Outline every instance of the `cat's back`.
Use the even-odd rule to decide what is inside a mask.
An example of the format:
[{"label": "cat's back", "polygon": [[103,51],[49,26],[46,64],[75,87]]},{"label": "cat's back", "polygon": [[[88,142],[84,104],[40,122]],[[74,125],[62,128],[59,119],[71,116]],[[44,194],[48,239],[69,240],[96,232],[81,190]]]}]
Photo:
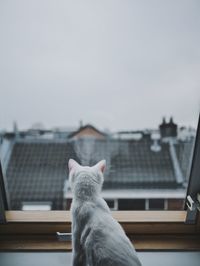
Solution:
[{"label": "cat's back", "polygon": [[106,229],[104,224],[104,228],[101,228],[92,230],[86,239],[85,244],[85,250],[87,255],[87,259],[89,263],[89,265],[94,266],[94,265],[98,266],[102,265],[106,266],[108,265],[123,266],[137,266],[141,265],[138,259],[135,251],[133,247],[122,234],[117,231],[113,228],[108,228]]},{"label": "cat's back", "polygon": [[113,218],[109,209],[106,203],[100,194],[104,180],[103,173],[105,169],[105,160],[103,160],[91,167],[82,166],[70,158],[69,163],[69,178],[73,194],[73,200],[71,208],[72,218],[72,232],[73,254],[73,265],[102,266],[139,266],[141,265],[137,257],[136,253],[132,244],[126,236],[120,224]]},{"label": "cat's back", "polygon": [[105,266],[109,265],[122,266],[137,266],[141,265],[138,259],[134,248],[125,234],[123,230],[119,224],[112,216],[110,212],[104,209],[101,205],[98,208],[98,203],[95,209],[94,207],[93,213],[85,228],[82,233],[82,244],[85,248],[89,262],[93,262],[88,265],[94,265],[99,266],[103,265]]}]

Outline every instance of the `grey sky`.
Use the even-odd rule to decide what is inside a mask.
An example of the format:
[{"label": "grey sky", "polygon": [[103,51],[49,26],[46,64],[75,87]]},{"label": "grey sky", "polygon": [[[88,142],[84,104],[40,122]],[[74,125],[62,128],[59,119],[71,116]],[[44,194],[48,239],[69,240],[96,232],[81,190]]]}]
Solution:
[{"label": "grey sky", "polygon": [[43,0],[25,1],[17,0],[13,1],[1,0],[0,5],[0,108],[0,128],[11,129],[13,120],[17,121],[20,128],[27,128],[36,122],[42,122],[46,128],[57,126],[77,126],[81,118],[84,123],[91,123],[101,129],[108,128],[112,130],[125,129],[156,128],[163,115],[169,116],[173,114],[175,121],[182,125],[196,125],[200,101],[200,1],[196,0],[140,1],[132,0],[71,1]]}]

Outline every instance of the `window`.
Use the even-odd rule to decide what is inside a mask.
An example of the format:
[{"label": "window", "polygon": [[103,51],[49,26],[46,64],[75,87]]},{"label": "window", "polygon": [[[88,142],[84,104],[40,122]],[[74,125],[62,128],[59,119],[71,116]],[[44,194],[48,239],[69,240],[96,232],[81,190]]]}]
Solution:
[{"label": "window", "polygon": [[165,203],[164,199],[149,199],[149,209],[152,210],[158,210],[163,209],[164,211],[165,207]]},{"label": "window", "polygon": [[119,210],[145,210],[145,200],[143,199],[137,199],[133,200],[127,199],[120,199],[119,202]]},{"label": "window", "polygon": [[114,210],[115,208],[115,201],[113,200],[106,200],[106,202],[111,210]]},{"label": "window", "polygon": [[36,211],[34,210],[41,211],[50,211],[51,209],[51,205],[53,205],[49,202],[23,202],[22,205],[22,210],[25,211]]},{"label": "window", "polygon": [[[85,7],[84,12],[76,12],[68,19],[62,12],[68,9],[64,3],[56,7],[60,16],[53,21],[47,14],[45,5],[34,4],[32,9],[25,2],[21,8],[4,4],[1,9],[5,14],[0,29],[2,40],[0,45],[1,59],[0,66],[2,70],[1,99],[2,117],[0,123],[0,155],[11,210],[21,210],[22,202],[52,202],[51,210],[64,210],[69,206],[66,202],[71,199],[71,193],[63,191],[68,176],[67,167],[67,160],[71,157],[82,163],[91,165],[104,157],[107,161],[107,170],[104,186],[105,198],[111,197],[118,200],[142,201],[157,197],[161,202],[171,200],[166,206],[172,206],[172,199],[177,202],[172,208],[182,208],[187,186],[198,111],[198,96],[196,92],[199,83],[196,69],[187,70],[198,64],[188,63],[182,74],[177,62],[193,62],[198,59],[198,47],[196,39],[199,29],[195,32],[190,24],[185,28],[185,14],[190,8],[176,14],[172,23],[167,16],[168,4],[164,4],[155,17],[150,4],[127,8],[122,2],[110,9],[101,2],[101,8],[92,13]],[[171,35],[176,26],[186,33],[178,40],[177,34]],[[37,20],[32,10],[41,10],[41,21]],[[152,195],[146,196],[146,191],[143,198],[136,196],[138,189],[141,195],[145,189]],[[86,21],[84,13],[89,15],[94,14],[92,22]],[[150,14],[151,22],[146,21],[140,29],[142,21],[148,18],[143,14]],[[193,21],[198,17],[188,13],[188,21]],[[119,20],[115,15],[119,13],[125,19]],[[148,36],[154,36],[151,40],[153,44],[148,46],[149,40]],[[152,35],[146,30],[146,24],[151,28]],[[172,11],[176,12],[174,4],[169,4]],[[31,30],[26,29],[27,21],[31,24]],[[147,210],[147,202],[139,207]],[[84,39],[85,46],[75,38],[75,32],[79,41]],[[109,20],[110,10],[114,19]],[[106,15],[107,20],[98,21]],[[166,89],[167,83],[174,83]],[[172,42],[168,46],[165,39]],[[55,9],[49,4],[50,11]],[[136,33],[137,43],[134,36],[136,26]],[[119,197],[115,194],[127,194]],[[174,192],[180,196],[170,195]],[[165,22],[160,24],[161,17]],[[164,196],[158,195],[160,190]],[[50,30],[50,24],[55,31]],[[198,25],[198,21],[192,25]],[[183,81],[183,75],[187,81]],[[192,79],[192,85],[188,83]],[[19,44],[13,47],[14,43]]]},{"label": "window", "polygon": [[[138,234],[137,248],[145,248],[145,243],[152,247],[149,232],[154,236],[154,247],[159,246],[156,234],[163,239],[169,238],[173,244],[174,234],[178,235],[182,248],[187,243],[198,245],[198,241],[192,234],[200,231],[196,222],[198,214],[193,208],[196,203],[196,196],[199,191],[197,159],[199,155],[198,136],[195,143],[196,129],[199,104],[197,92],[199,81],[198,69],[199,59],[198,30],[199,20],[196,5],[184,4],[180,10],[179,5],[166,2],[152,10],[152,4],[120,3],[116,5],[99,3],[99,9],[90,4],[79,5],[64,3],[54,6],[50,3],[27,3],[19,4],[6,2],[0,4],[2,14],[0,52],[1,57],[0,66],[2,78],[0,79],[1,97],[0,135],[0,159],[1,163],[0,188],[0,223],[9,222],[0,226],[0,230],[8,244],[23,247],[24,239],[30,239],[30,249],[38,241],[43,248],[52,249],[48,244],[49,239],[55,244],[54,248],[63,249],[70,248],[70,243],[57,243],[56,232],[70,232],[70,217],[69,210],[72,200],[72,194],[69,188],[67,162],[71,157],[85,165],[91,165],[103,158],[108,162],[102,194],[112,210],[115,217],[122,225],[129,236]],[[187,213],[185,202],[186,196],[190,196],[194,203]],[[191,237],[181,237],[186,232]],[[12,235],[16,236],[16,243],[12,240]],[[168,241],[162,241],[166,249]],[[52,19],[52,11],[56,17]],[[141,240],[143,234],[145,241]]]}]

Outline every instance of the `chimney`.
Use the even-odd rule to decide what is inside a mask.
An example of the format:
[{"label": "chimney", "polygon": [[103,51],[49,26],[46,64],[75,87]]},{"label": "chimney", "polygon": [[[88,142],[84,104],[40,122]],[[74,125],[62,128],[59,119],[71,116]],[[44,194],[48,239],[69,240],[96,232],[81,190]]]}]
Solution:
[{"label": "chimney", "polygon": [[176,138],[177,136],[177,123],[176,125],[173,121],[173,117],[170,117],[170,119],[168,123],[166,121],[164,117],[162,122],[163,123],[159,125],[160,133],[162,139],[165,138]]},{"label": "chimney", "polygon": [[166,120],[165,117],[163,117],[162,122],[163,126],[164,125],[166,124]]}]

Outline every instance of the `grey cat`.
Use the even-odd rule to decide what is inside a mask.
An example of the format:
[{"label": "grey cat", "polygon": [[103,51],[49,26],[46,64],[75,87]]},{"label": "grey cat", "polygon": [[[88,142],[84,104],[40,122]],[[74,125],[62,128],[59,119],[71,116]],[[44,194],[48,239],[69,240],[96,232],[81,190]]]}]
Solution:
[{"label": "grey cat", "polygon": [[112,216],[109,208],[107,204],[100,194],[104,179],[103,174],[106,164],[104,159],[92,167],[82,166],[72,159],[70,159],[68,164],[69,168],[69,178],[70,184],[73,194],[73,201],[71,206],[72,220],[72,234],[73,256],[73,266],[142,266],[137,256],[135,249],[120,225]]}]

